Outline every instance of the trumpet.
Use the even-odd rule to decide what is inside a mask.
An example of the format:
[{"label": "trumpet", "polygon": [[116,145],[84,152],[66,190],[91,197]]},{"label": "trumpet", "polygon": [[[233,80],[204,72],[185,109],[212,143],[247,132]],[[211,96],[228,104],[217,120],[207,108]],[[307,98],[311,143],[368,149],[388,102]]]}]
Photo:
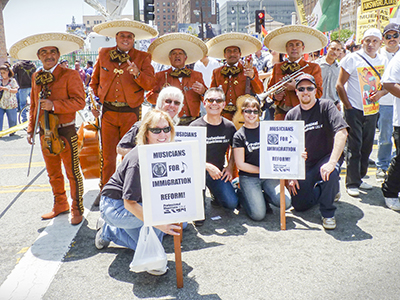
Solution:
[{"label": "trumpet", "polygon": [[299,77],[305,73],[303,72],[299,72],[310,65],[307,64],[306,65],[295,72],[289,75],[284,76],[281,80],[272,86],[266,91],[265,90],[266,96],[267,97],[268,97],[272,94],[278,94],[285,90],[286,88],[284,85],[289,82]]}]

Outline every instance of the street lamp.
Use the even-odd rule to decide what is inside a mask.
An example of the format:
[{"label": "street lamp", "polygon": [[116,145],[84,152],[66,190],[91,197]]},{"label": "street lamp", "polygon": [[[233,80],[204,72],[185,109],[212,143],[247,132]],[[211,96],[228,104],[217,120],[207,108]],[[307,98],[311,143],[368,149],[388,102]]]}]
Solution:
[{"label": "street lamp", "polygon": [[239,3],[237,3],[236,6],[237,8],[235,12],[235,7],[233,6],[232,5],[231,14],[235,14],[236,11],[236,30],[238,33],[239,29],[239,11],[242,14],[244,14],[246,11],[243,5],[241,10],[239,10]]},{"label": "street lamp", "polygon": [[200,36],[201,40],[204,40],[204,35],[203,18],[203,11],[201,6],[200,5],[200,10],[193,10],[193,12],[196,16],[200,16],[200,24],[201,22],[200,31]]}]

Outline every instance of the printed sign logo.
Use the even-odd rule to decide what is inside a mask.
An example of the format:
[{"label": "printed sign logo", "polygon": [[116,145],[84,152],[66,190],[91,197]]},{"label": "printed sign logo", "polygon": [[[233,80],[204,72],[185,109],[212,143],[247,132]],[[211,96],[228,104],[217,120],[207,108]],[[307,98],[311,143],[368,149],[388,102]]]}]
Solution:
[{"label": "printed sign logo", "polygon": [[156,163],[152,163],[152,174],[153,178],[167,177],[167,166],[166,162],[158,162]]},{"label": "printed sign logo", "polygon": [[268,145],[278,145],[279,143],[279,135],[277,134],[268,134],[267,141]]}]

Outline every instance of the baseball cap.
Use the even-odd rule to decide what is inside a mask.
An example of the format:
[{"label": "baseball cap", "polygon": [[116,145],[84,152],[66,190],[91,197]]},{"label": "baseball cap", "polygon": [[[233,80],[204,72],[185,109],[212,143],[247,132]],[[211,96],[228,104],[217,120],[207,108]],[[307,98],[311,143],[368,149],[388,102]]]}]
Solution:
[{"label": "baseball cap", "polygon": [[367,38],[365,37],[373,36],[379,38],[381,41],[382,39],[382,34],[379,29],[374,28],[370,28],[364,32],[363,39]]},{"label": "baseball cap", "polygon": [[395,23],[391,23],[386,26],[385,27],[383,31],[383,35],[384,35],[389,31],[394,31],[398,32],[400,31],[399,29],[399,25]]},{"label": "baseball cap", "polygon": [[317,87],[316,82],[313,76],[309,74],[304,74],[302,75],[297,78],[296,79],[296,89],[297,87],[300,83],[302,81],[307,80],[311,82],[315,87]]}]

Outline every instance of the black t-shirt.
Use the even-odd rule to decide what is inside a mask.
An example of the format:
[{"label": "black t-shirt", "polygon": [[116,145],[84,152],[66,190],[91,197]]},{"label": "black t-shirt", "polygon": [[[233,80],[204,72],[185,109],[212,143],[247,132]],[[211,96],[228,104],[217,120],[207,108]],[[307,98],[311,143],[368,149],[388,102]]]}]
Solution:
[{"label": "black t-shirt", "polygon": [[137,122],[133,124],[129,131],[124,135],[120,141],[117,146],[121,148],[133,148],[137,145],[136,144],[135,140],[139,130],[141,123],[141,121],[137,121]]},{"label": "black t-shirt", "polygon": [[226,118],[222,117],[222,122],[218,125],[212,125],[207,123],[204,119],[204,117],[201,117],[190,124],[190,126],[198,126],[207,128],[206,149],[207,153],[206,158],[206,162],[214,165],[222,171],[224,166],[225,158],[225,154],[227,150],[232,144],[233,136],[236,131],[234,124]]},{"label": "black t-shirt", "polygon": [[310,110],[303,110],[299,104],[288,112],[285,118],[287,120],[305,120],[305,144],[307,155],[306,168],[309,168],[313,166],[324,157],[331,154],[333,147],[335,134],[342,129],[349,127],[332,101],[321,99],[317,99],[315,104]]},{"label": "black t-shirt", "polygon": [[[247,128],[243,126],[234,134],[233,141],[233,148],[244,148],[245,152],[245,157],[244,161],[252,165],[259,167],[259,152],[260,146],[259,127],[251,129]],[[259,173],[250,173],[240,170],[239,171],[239,175],[243,175],[255,177],[259,177]]]},{"label": "black t-shirt", "polygon": [[102,191],[102,195],[118,200],[126,199],[127,200],[133,200],[138,202],[142,202],[141,194],[140,171],[139,166],[139,162],[138,147],[136,147],[128,153],[124,158],[119,166],[108,182],[104,187]]}]

